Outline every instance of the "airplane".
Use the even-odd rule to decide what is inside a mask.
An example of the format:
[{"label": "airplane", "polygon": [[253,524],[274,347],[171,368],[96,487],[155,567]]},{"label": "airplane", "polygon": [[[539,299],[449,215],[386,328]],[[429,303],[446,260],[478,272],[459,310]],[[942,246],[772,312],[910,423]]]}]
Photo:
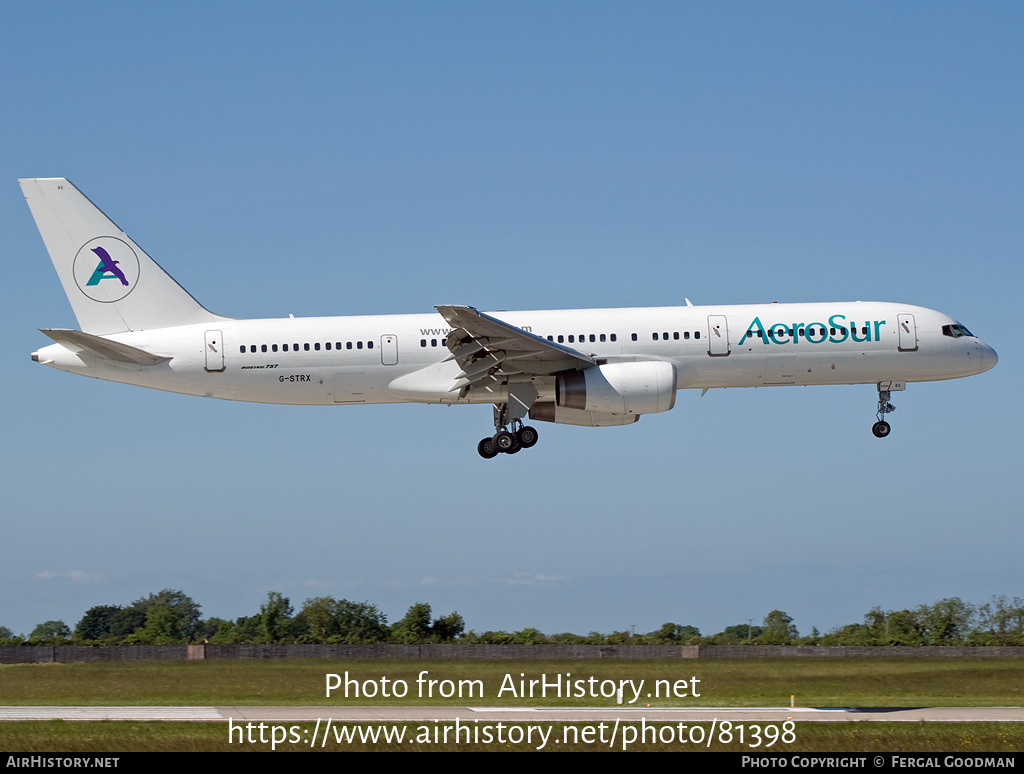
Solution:
[{"label": "airplane", "polygon": [[401,403],[492,404],[494,432],[478,442],[478,454],[487,459],[533,447],[539,432],[522,420],[595,427],[627,425],[673,408],[677,390],[790,385],[874,384],[878,398],[873,434],[882,439],[890,434],[891,395],[911,382],[946,380],[982,373],[997,365],[997,353],[954,318],[930,309],[898,303],[857,302],[694,306],[642,308],[558,310],[484,313],[469,305],[438,305],[428,314],[235,320],[206,310],[80,191],[64,177],[18,181],[82,330],[42,329],[54,343],[32,352],[32,360],[70,373],[195,396],[273,404],[332,405]]}]

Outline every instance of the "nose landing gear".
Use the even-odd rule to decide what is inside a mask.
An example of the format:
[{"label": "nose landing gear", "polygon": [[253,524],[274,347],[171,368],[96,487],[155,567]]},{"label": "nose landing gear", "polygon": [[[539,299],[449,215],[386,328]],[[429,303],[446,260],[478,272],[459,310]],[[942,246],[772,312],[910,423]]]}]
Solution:
[{"label": "nose landing gear", "polygon": [[905,383],[892,381],[877,383],[878,397],[878,406],[876,414],[876,422],[872,427],[872,434],[878,438],[885,438],[890,434],[891,430],[890,424],[884,419],[885,415],[895,411],[895,406],[890,401],[892,391],[901,391],[905,389]]}]

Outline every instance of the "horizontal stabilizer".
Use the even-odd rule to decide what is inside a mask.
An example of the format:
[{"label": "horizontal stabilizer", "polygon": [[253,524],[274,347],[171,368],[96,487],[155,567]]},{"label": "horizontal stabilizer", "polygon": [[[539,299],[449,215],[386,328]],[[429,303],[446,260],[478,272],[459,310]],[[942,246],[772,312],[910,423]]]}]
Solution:
[{"label": "horizontal stabilizer", "polygon": [[79,331],[64,329],[44,329],[40,331],[57,342],[77,353],[82,352],[104,359],[122,363],[143,366],[151,366],[170,361],[170,357],[155,355],[144,350],[99,336]]}]

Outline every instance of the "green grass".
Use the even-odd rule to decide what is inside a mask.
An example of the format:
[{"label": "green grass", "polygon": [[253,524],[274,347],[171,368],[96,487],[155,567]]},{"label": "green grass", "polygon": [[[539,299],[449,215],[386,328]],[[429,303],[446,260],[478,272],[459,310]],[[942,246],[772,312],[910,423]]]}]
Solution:
[{"label": "green grass", "polygon": [[[139,662],[0,666],[0,705],[463,705],[467,704],[510,705],[607,706],[611,699],[497,696],[506,674],[518,681],[522,672],[529,679],[571,673],[571,679],[645,680],[645,694],[655,680],[685,680],[697,676],[700,698],[645,698],[642,703],[658,706],[784,706],[794,694],[798,706],[1020,706],[1024,700],[1024,660],[915,660],[905,659],[877,659],[708,661],[670,660],[615,660],[528,662],[385,660],[334,661],[324,660],[232,660],[197,662]],[[359,681],[405,680],[410,693],[403,698],[344,697],[340,690],[325,698],[325,675],[347,671]],[[416,677],[426,669],[429,680],[481,680],[484,696],[417,696]]]},{"label": "green grass", "polygon": [[[796,741],[789,745],[778,742],[771,747],[751,748],[738,743],[703,745],[687,744],[637,743],[628,749],[636,751],[643,750],[763,752],[873,752],[878,753],[923,752],[963,753],[1019,752],[1024,750],[1024,723],[952,723],[824,722],[796,724]],[[147,722],[49,722],[0,723],[0,749],[31,753],[44,752],[207,751],[262,751],[270,748],[269,744],[245,744],[229,743],[226,723]],[[392,749],[426,752],[463,750],[490,751],[531,751],[537,746],[528,744],[456,744],[408,743],[389,747],[382,743],[328,744],[313,751],[380,751]],[[550,741],[546,749],[568,752],[607,750],[608,744],[556,744]],[[434,725],[405,724],[409,735],[414,737],[422,727],[434,734]],[[307,745],[281,744],[277,751],[311,751]],[[561,735],[564,724],[554,722],[552,740]],[[312,733],[313,724],[293,724],[302,729]],[[708,730],[709,724],[703,723],[697,724]]]},{"label": "green grass", "polygon": [[[517,680],[571,673],[571,679],[645,680],[645,689],[656,680],[699,680],[700,698],[646,699],[652,706],[786,706],[794,693],[797,706],[1021,706],[1024,689],[1024,660],[789,659],[744,661],[624,660],[525,662],[386,660],[332,661],[294,660],[226,660],[222,661],[0,666],[0,705],[411,705],[610,706],[613,699],[497,696],[507,674]],[[773,745],[772,751],[807,752],[970,752],[1021,751],[1024,747],[1024,723],[799,722],[793,745]],[[50,722],[0,722],[0,750],[36,751],[242,751],[266,749],[267,745],[229,743],[225,723],[153,722]],[[359,681],[406,680],[411,690],[405,698],[325,697],[325,675],[347,671]],[[416,679],[424,669],[429,680],[480,680],[485,695],[455,697],[417,696]],[[406,744],[399,747],[408,751],[477,750],[531,750],[529,743],[504,745]],[[632,749],[708,750],[705,745],[648,743],[635,745]],[[329,744],[325,749],[391,750],[384,743],[347,745]],[[608,749],[598,744],[549,746],[562,751]],[[757,751],[734,744],[712,744],[710,750]],[[277,749],[309,750],[308,746],[284,744]],[[550,724],[558,735],[565,724]],[[295,724],[305,732],[312,724]]]}]

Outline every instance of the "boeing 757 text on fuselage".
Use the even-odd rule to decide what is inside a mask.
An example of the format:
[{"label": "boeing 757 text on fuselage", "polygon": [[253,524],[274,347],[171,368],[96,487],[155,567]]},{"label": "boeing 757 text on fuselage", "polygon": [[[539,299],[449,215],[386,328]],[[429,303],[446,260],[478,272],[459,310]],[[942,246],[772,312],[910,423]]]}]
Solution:
[{"label": "boeing 757 text on fuselage", "polygon": [[854,302],[674,307],[532,311],[486,314],[470,306],[440,305],[427,314],[241,320],[220,316],[205,309],[68,180],[51,178],[20,180],[21,187],[82,330],[43,329],[55,343],[31,353],[35,361],[72,373],[167,391],[230,400],[299,405],[385,403],[493,404],[495,432],[479,442],[478,451],[485,459],[534,446],[539,433],[523,419],[593,427],[624,425],[673,408],[677,390],[786,385],[874,384],[879,396],[873,432],[880,439],[890,433],[891,394],[910,382],[952,379],[982,373],[997,364],[997,353],[956,320],[932,309],[894,303]]}]

